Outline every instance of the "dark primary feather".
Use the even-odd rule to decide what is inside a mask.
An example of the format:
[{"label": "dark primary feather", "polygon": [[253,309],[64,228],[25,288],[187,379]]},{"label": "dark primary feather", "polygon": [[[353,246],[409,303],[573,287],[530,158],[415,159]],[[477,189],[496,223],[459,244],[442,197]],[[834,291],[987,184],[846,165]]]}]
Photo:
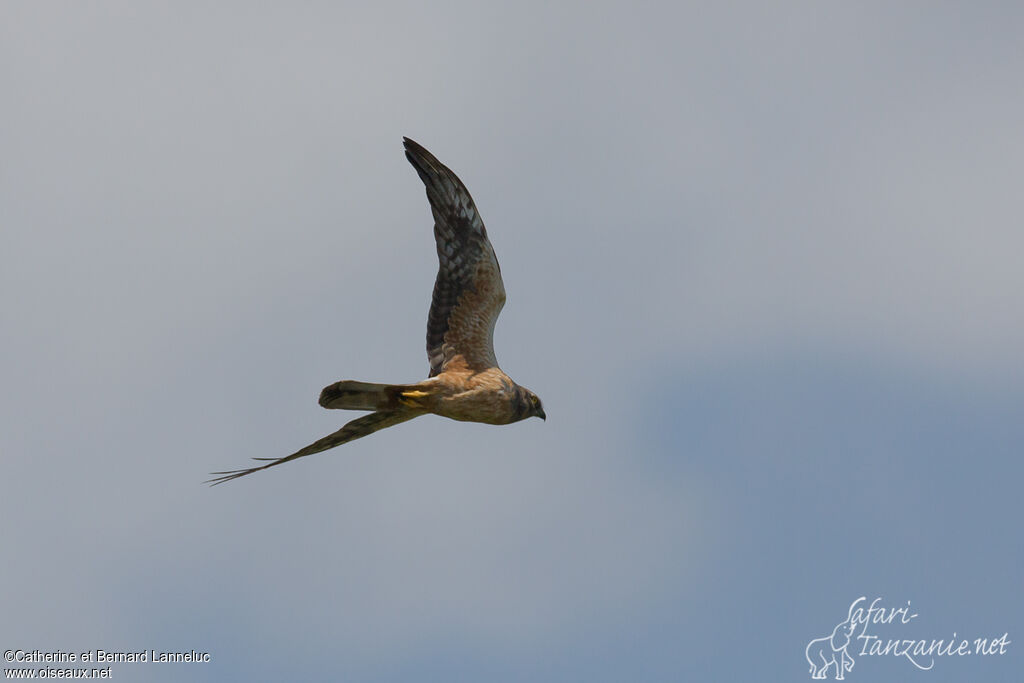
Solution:
[{"label": "dark primary feather", "polygon": [[422,413],[400,409],[399,411],[383,411],[372,413],[349,422],[336,432],[324,437],[292,454],[281,458],[252,458],[256,460],[271,460],[268,464],[245,469],[210,473],[219,476],[204,483],[216,485],[305,456],[321,452],[368,435],[374,432],[414,418]]},{"label": "dark primary feather", "polygon": [[495,310],[481,310],[479,316],[495,319],[504,300],[504,290],[501,280],[500,270],[483,222],[468,190],[455,174],[424,148],[409,138],[404,138],[406,156],[416,170],[424,184],[435,222],[434,229],[439,266],[428,317],[427,336],[427,348],[431,378],[440,373],[451,354],[450,350],[447,358],[443,346],[452,314],[464,292],[477,290],[475,280],[480,260],[493,261],[493,275],[497,301],[486,301]]}]

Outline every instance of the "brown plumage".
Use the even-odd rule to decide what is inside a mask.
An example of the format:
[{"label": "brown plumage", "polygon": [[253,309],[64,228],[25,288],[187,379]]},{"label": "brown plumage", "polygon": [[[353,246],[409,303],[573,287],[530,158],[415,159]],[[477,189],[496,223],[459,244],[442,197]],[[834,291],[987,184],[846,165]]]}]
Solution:
[{"label": "brown plumage", "polygon": [[500,268],[483,223],[470,194],[458,177],[415,141],[404,138],[406,155],[425,185],[435,222],[434,231],[439,263],[427,325],[427,352],[430,365],[429,379],[413,384],[392,385],[343,380],[323,389],[319,402],[322,407],[333,409],[368,410],[375,411],[346,424],[343,428],[283,458],[255,458],[269,463],[246,469],[221,472],[210,483],[217,484],[326,450],[430,412],[456,420],[506,425],[532,416],[547,419],[538,396],[513,382],[498,366],[493,349],[493,328],[506,299]]}]

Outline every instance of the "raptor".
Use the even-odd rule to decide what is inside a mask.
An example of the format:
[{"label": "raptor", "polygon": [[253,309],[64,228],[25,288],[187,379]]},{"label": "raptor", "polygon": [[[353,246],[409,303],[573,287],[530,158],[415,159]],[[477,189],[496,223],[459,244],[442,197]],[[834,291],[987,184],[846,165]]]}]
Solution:
[{"label": "raptor", "polygon": [[208,482],[214,485],[324,451],[425,414],[434,414],[453,419],[499,425],[512,423],[534,416],[547,419],[537,394],[517,384],[499,368],[493,348],[494,326],[506,299],[499,264],[478,211],[466,187],[455,174],[418,143],[404,137],[405,155],[423,181],[434,219],[434,232],[439,265],[427,322],[427,352],[430,369],[428,379],[412,384],[385,384],[343,380],[324,388],[318,400],[322,408],[373,411],[344,425],[341,429],[287,456],[279,458],[254,458],[268,463],[250,468],[219,472]]}]

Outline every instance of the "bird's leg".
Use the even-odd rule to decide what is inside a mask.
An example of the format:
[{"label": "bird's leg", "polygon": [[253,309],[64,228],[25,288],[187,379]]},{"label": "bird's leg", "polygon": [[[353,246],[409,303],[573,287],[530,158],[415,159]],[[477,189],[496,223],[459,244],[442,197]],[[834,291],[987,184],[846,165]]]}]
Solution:
[{"label": "bird's leg", "polygon": [[416,389],[402,391],[398,397],[399,403],[405,407],[417,409],[422,409],[426,407],[424,399],[430,396],[429,392]]}]

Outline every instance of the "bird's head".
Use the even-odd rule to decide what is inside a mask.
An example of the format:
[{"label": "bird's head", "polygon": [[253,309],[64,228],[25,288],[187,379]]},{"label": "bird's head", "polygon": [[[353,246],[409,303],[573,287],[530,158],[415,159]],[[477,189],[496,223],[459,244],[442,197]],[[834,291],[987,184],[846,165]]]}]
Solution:
[{"label": "bird's head", "polygon": [[516,415],[516,421],[536,416],[546,421],[546,416],[540,399],[535,393],[524,387],[519,387]]}]

